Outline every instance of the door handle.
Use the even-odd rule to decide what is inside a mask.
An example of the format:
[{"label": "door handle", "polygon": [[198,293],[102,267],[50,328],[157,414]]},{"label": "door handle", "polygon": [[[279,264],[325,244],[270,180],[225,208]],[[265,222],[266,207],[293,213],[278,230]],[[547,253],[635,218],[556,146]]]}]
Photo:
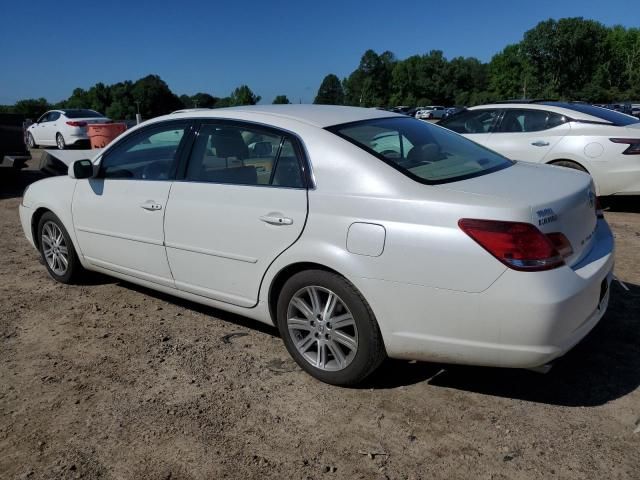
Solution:
[{"label": "door handle", "polygon": [[259,219],[264,222],[269,224],[276,225],[290,225],[294,224],[292,219],[287,217],[277,216],[265,215],[267,216],[260,216]]},{"label": "door handle", "polygon": [[549,142],[541,141],[543,140],[537,140],[539,141],[532,142],[531,145],[539,147],[548,146],[549,144]]},{"label": "door handle", "polygon": [[141,204],[140,207],[146,210],[150,211],[154,211],[161,210],[163,206],[159,203],[150,200]]}]

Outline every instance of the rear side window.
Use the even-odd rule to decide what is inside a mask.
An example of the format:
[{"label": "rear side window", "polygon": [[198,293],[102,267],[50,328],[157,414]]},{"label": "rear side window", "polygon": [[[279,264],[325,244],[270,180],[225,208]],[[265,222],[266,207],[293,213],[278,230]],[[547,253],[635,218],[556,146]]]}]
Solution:
[{"label": "rear side window", "polygon": [[566,117],[555,113],[542,110],[531,110],[507,109],[496,131],[502,133],[527,132],[536,132],[550,129],[567,122]]},{"label": "rear side window", "polygon": [[347,140],[382,160],[386,163],[418,182],[430,184],[446,183],[482,175],[511,166],[513,162],[500,155],[448,130],[411,118],[382,118],[329,127],[328,130]]},{"label": "rear side window", "polygon": [[304,188],[298,155],[292,141],[288,136],[269,131],[232,125],[206,124],[201,127],[187,166],[186,181],[247,185],[256,185]]},{"label": "rear side window", "polygon": [[166,180],[173,178],[177,167],[177,154],[187,128],[187,122],[169,122],[171,123],[150,127],[130,135],[107,152],[101,161],[99,177],[109,179]]},{"label": "rear side window", "polygon": [[498,109],[485,109],[481,110],[470,110],[465,112],[461,112],[453,116],[439,122],[439,125],[461,134],[479,134],[491,132],[492,128],[496,121],[499,113]]},{"label": "rear side window", "polygon": [[602,107],[587,104],[554,102],[544,103],[568,109],[587,114],[617,126],[626,126],[640,122],[640,120],[632,116]]},{"label": "rear side window", "polygon": [[76,110],[65,110],[65,116],[68,118],[85,118],[100,117],[104,116],[99,112],[87,109],[80,109]]}]

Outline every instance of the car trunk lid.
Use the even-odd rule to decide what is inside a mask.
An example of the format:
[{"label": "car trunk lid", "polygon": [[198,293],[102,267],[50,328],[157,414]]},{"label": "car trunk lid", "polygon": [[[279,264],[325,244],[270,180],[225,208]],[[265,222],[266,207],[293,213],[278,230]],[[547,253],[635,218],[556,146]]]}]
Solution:
[{"label": "car trunk lid", "polygon": [[565,261],[569,266],[577,263],[590,251],[597,222],[596,209],[596,199],[591,178],[586,174],[565,168],[519,162],[511,167],[487,175],[443,185],[439,187],[473,194],[500,198],[508,207],[528,207],[526,208],[511,208],[510,211],[517,212],[518,218],[496,218],[502,213],[497,210],[495,220],[516,221],[532,223],[544,234],[562,233],[569,241],[573,252],[565,256]]}]

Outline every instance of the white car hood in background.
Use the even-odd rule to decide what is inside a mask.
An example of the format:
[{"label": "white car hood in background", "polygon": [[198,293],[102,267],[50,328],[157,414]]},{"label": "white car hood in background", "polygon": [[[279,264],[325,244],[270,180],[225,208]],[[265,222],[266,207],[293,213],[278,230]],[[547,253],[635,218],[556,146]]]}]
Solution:
[{"label": "white car hood in background", "polygon": [[104,149],[100,147],[99,149],[81,150],[66,150],[50,149],[44,150],[47,154],[59,160],[68,166],[73,162],[77,160],[86,159],[93,161]]}]

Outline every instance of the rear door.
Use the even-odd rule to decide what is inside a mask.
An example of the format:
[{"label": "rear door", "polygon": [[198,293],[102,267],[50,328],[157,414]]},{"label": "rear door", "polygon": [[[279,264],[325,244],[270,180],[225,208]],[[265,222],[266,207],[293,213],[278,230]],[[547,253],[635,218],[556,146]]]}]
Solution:
[{"label": "rear door", "polygon": [[265,271],[274,259],[297,240],[304,227],[307,214],[307,197],[303,151],[297,138],[280,131],[237,122],[218,121],[201,125],[187,164],[171,190],[165,218],[165,244],[170,267],[178,289],[217,300],[245,307],[252,307],[257,302],[259,287]]},{"label": "rear door", "polygon": [[180,154],[186,141],[189,123],[185,121],[173,121],[150,125],[126,137],[105,153],[100,162],[100,170],[97,178],[78,180],[74,195],[72,208],[74,225],[81,250],[87,261],[96,266],[166,286],[174,286],[165,251],[163,222],[170,189],[174,179]]},{"label": "rear door", "polygon": [[571,126],[563,115],[543,110],[515,109],[506,109],[487,146],[511,159],[540,163],[544,163],[545,159],[557,143],[570,132]]}]

